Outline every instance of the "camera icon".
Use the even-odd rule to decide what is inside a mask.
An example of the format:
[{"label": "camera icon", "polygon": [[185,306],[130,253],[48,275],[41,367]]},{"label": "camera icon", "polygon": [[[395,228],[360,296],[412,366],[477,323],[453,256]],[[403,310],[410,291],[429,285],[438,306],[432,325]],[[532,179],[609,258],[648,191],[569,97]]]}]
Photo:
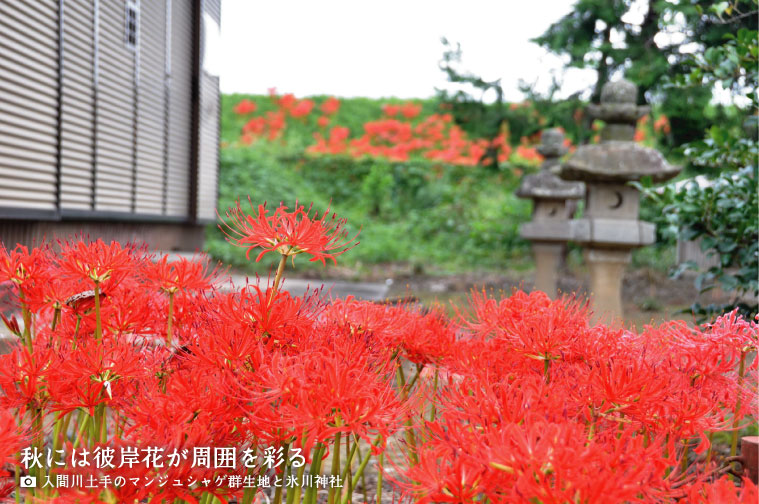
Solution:
[{"label": "camera icon", "polygon": [[28,476],[22,476],[20,479],[20,487],[23,488],[35,488],[37,485],[37,478],[34,476],[30,476],[26,475]]}]

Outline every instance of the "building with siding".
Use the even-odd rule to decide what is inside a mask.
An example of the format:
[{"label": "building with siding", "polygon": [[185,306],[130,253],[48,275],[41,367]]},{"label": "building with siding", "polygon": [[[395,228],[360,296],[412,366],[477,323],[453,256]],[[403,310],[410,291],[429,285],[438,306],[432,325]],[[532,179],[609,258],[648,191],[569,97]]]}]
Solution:
[{"label": "building with siding", "polygon": [[80,232],[106,239],[146,241],[151,247],[167,250],[192,250],[202,247],[204,225],[214,220],[217,200],[219,115],[219,81],[213,71],[207,42],[219,33],[221,0],[0,0],[0,241],[10,247],[19,242],[27,245]]}]

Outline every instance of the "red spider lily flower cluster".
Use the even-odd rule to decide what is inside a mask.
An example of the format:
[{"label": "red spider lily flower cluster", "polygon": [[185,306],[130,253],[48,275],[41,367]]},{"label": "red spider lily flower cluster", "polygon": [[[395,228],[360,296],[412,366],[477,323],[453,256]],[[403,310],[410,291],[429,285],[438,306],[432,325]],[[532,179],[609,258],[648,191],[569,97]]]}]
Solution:
[{"label": "red spider lily flower cluster", "polygon": [[258,109],[256,103],[248,99],[243,99],[233,109],[236,114],[241,115],[247,115],[253,113]]},{"label": "red spider lily flower cluster", "polygon": [[263,249],[256,258],[257,262],[268,252],[278,252],[284,257],[292,257],[304,253],[311,256],[311,261],[320,261],[325,265],[325,259],[330,259],[336,264],[335,257],[345,252],[357,244],[352,244],[358,234],[348,239],[345,219],[337,219],[335,214],[329,215],[329,209],[320,215],[311,216],[312,206],[307,209],[303,206],[296,203],[294,210],[290,211],[282,204],[270,215],[265,203],[255,208],[249,198],[251,213],[247,214],[242,208],[238,200],[234,208],[230,208],[224,213],[231,222],[219,226],[232,244],[247,248],[246,257],[250,258],[250,252],[257,248]]},{"label": "red spider lily flower cluster", "polygon": [[[346,154],[355,158],[367,157],[388,159],[392,161],[406,161],[415,156],[457,165],[473,166],[481,162],[486,151],[491,148],[498,152],[498,160],[506,161],[511,153],[511,148],[502,135],[491,142],[484,139],[470,140],[460,127],[454,125],[450,114],[433,114],[414,124],[409,121],[387,118],[376,121],[370,121],[364,124],[364,134],[358,138],[348,139],[348,128],[333,127],[328,138],[319,133],[314,134],[317,143],[307,148],[307,152],[314,154]],[[386,115],[395,110],[392,106],[385,106]],[[417,113],[406,113],[405,117],[416,117]],[[402,116],[405,108],[399,107]]]},{"label": "red spider lily flower cluster", "polygon": [[671,128],[669,120],[666,115],[662,114],[657,119],[653,124],[654,131],[659,134],[668,134],[671,132]]},{"label": "red spider lily flower cluster", "polygon": [[341,102],[337,98],[333,97],[329,97],[328,99],[321,104],[320,109],[322,113],[328,116],[337,113],[340,107]]},{"label": "red spider lily flower cluster", "polygon": [[[315,124],[321,131],[314,133],[315,143],[306,148],[306,152],[313,155],[346,155],[356,158],[370,157],[387,159],[393,161],[405,161],[415,157],[433,160],[455,165],[472,166],[482,163],[489,164],[494,160],[485,153],[494,153],[497,160],[502,163],[508,161],[513,152],[505,133],[490,141],[485,139],[470,139],[460,127],[454,124],[451,114],[433,114],[421,118],[422,105],[413,103],[389,104],[382,106],[384,117],[379,120],[365,122],[363,135],[351,139],[349,129],[336,124],[326,132],[340,106],[340,101],[331,96],[320,104],[322,115],[315,119]],[[242,128],[241,143],[250,145],[260,138],[266,138],[271,141],[282,137],[288,123],[288,118],[295,118],[302,122],[308,122],[315,105],[314,101],[307,99],[300,100],[290,93],[279,97],[273,88],[270,92],[270,99],[276,110],[250,118]],[[525,145],[520,150],[522,161],[537,163],[542,159],[533,148]],[[247,100],[242,100],[234,110],[248,111]]]},{"label": "red spider lily flower cluster", "polygon": [[[756,502],[757,488],[748,478],[729,478],[730,459],[713,445],[721,434],[730,438],[751,421],[757,406],[757,362],[746,357],[756,350],[759,326],[732,313],[700,328],[674,321],[638,332],[591,324],[586,305],[569,298],[554,300],[539,292],[516,292],[503,300],[477,292],[452,317],[439,307],[424,310],[411,304],[387,305],[352,299],[328,300],[314,293],[299,298],[279,289],[280,281],[223,288],[216,273],[192,260],[172,262],[151,256],[141,247],[77,239],[52,247],[0,249],[0,284],[13,292],[17,307],[4,316],[17,340],[0,360],[0,499],[21,497],[30,502],[251,502],[266,489],[231,485],[232,478],[284,477],[318,473],[360,479],[363,471],[383,471],[385,482],[414,502],[599,503]],[[117,457],[127,449],[182,453],[205,447],[234,447],[235,467],[209,467],[190,463],[112,467],[30,467],[27,472],[41,481],[63,475],[179,481],[183,484],[18,488],[12,476],[21,465],[20,451],[30,447],[65,451],[113,449]],[[238,207],[229,211],[228,233],[244,248],[279,253],[283,260],[298,252],[317,260],[334,259],[351,241],[343,237],[344,222],[296,205],[295,209],[252,207],[248,215]],[[267,448],[302,454],[306,465],[298,467],[287,458],[279,467],[244,467],[243,453],[263,459]],[[298,485],[274,494],[275,503],[317,502],[316,490]],[[356,485],[329,491],[328,500],[347,504]]]}]

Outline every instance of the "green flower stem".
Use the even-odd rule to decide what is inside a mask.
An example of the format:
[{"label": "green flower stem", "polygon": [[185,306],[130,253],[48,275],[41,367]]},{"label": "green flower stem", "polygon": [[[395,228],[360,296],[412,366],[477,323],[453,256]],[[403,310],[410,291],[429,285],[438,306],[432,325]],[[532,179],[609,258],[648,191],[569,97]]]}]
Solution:
[{"label": "green flower stem", "polygon": [[56,327],[60,319],[61,313],[61,308],[56,302],[56,307],[55,307],[53,319],[51,323],[51,330],[55,330]]},{"label": "green flower stem", "polygon": [[299,504],[302,491],[302,486],[303,476],[305,473],[306,465],[305,463],[298,468],[297,476],[297,480],[298,484],[292,491],[288,491],[287,500],[287,504]]},{"label": "green flower stem", "polygon": [[435,397],[437,392],[439,372],[437,366],[435,369],[433,385],[433,395],[431,407],[430,418],[430,422],[434,422],[436,415],[436,408]]},{"label": "green flower stem", "polygon": [[353,459],[356,452],[357,444],[354,443],[348,456],[347,462],[340,475],[340,481],[345,481],[349,470],[352,466]]},{"label": "green flower stem", "polygon": [[377,501],[376,499],[377,504],[381,504],[382,495],[383,473],[384,453],[380,453],[378,456],[378,460],[377,483],[377,491],[376,489]]},{"label": "green flower stem", "polygon": [[738,415],[741,405],[741,395],[744,380],[745,368],[745,362],[746,352],[742,350],[739,364],[738,377],[738,397],[735,408],[732,429],[733,427],[730,449],[730,457],[735,456],[737,452],[738,436],[738,428],[739,420]]},{"label": "green flower stem", "polygon": [[79,414],[77,421],[81,421],[78,432],[74,440],[72,449],[76,449],[80,445],[85,437],[85,431],[88,427],[92,420],[89,415],[83,415]]},{"label": "green flower stem", "polygon": [[[411,465],[415,465],[418,461],[416,450],[416,441],[411,428],[412,424],[410,419],[405,422],[408,427],[405,432],[406,441],[407,441],[409,449],[409,458]],[[405,378],[401,362],[399,362],[396,373],[396,378],[402,401],[407,399]]]},{"label": "green flower stem", "polygon": [[32,316],[27,304],[24,301],[24,297],[22,292],[19,292],[19,298],[21,302],[22,310],[22,318],[24,323],[24,327],[22,337],[22,342],[27,348],[30,353],[32,353],[32,339],[31,330],[32,320]]},{"label": "green flower stem", "polygon": [[170,348],[172,344],[173,315],[174,307],[174,292],[168,292],[169,298],[168,315],[167,324],[167,336],[166,345]]},{"label": "green flower stem", "polygon": [[[273,504],[281,504],[282,500],[282,494],[284,486],[284,476],[283,479],[283,484],[277,487],[276,487],[274,499]],[[287,460],[289,452],[289,448],[290,444],[285,442],[284,447],[284,459]],[[283,477],[286,470],[286,466],[283,470]]]},{"label": "green flower stem", "polygon": [[[332,455],[331,472],[331,476],[334,477],[338,476],[340,472],[340,455],[341,433],[338,431],[335,435],[333,446]],[[334,502],[335,489],[331,485],[328,494],[328,504],[333,504]],[[338,425],[340,423],[338,418]]]},{"label": "green flower stem", "polygon": [[272,299],[278,290],[284,271],[288,256],[282,253],[275,276],[275,278],[272,290],[273,290]]},{"label": "green flower stem", "polygon": [[15,465],[14,475],[15,487],[16,489],[14,493],[15,495],[15,502],[19,504],[21,503],[20,480],[20,465]]},{"label": "green flower stem", "polygon": [[417,365],[415,374],[411,381],[408,382],[405,387],[406,391],[406,395],[409,395],[408,394],[415,384],[421,373],[421,372],[424,368],[424,364],[420,364],[422,365]]},{"label": "green flower stem", "polygon": [[102,324],[101,315],[100,296],[100,292],[99,283],[96,280],[94,290],[95,305],[96,321],[96,325],[95,338],[98,342],[102,337]]},{"label": "green flower stem", "polygon": [[352,459],[349,448],[350,443],[350,439],[347,439],[346,446],[346,457],[347,461],[346,468],[346,476],[344,480],[348,482],[347,493],[352,496],[352,494],[354,487],[351,476],[352,470]]},{"label": "green flower stem", "polygon": [[[309,473],[312,477],[318,474],[320,474],[321,470],[322,456],[326,447],[320,443],[319,443],[314,451],[313,457]],[[312,485],[307,488],[305,495],[305,504],[316,504],[316,487]]]},{"label": "green flower stem", "polygon": [[[352,452],[355,451],[358,459],[359,465],[362,463],[363,459],[359,445],[359,439],[356,438],[354,443]],[[365,473],[361,473],[361,487],[364,494],[364,501],[368,501],[366,494],[367,488],[365,478]],[[366,456],[371,456],[370,451]]]},{"label": "green flower stem", "polygon": [[[370,454],[367,454],[367,457],[363,460],[359,466],[355,475],[353,475],[352,479],[349,483],[348,491],[345,492],[342,498],[341,504],[347,504],[351,500],[352,494],[351,488],[353,488],[357,485],[358,481],[363,473],[366,466],[371,458]],[[377,446],[381,440],[381,436],[378,436],[373,443],[374,446]]]},{"label": "green flower stem", "polygon": [[73,344],[72,349],[76,349],[76,340],[80,326],[81,320],[82,320],[81,315],[77,315],[77,316],[74,333],[73,338]]}]

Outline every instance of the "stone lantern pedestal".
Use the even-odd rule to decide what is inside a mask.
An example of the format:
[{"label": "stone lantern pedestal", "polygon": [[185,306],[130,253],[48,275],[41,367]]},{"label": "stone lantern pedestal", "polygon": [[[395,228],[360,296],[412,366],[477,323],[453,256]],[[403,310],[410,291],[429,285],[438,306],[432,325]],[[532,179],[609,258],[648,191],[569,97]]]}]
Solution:
[{"label": "stone lantern pedestal", "polygon": [[524,177],[520,186],[516,193],[519,197],[532,199],[534,203],[532,220],[520,227],[520,235],[531,241],[536,268],[535,288],[544,292],[553,298],[557,293],[557,283],[558,272],[566,242],[571,239],[571,230],[568,223],[572,216],[574,206],[571,202],[582,198],[584,194],[584,184],[566,182],[560,179],[554,172],[558,170],[560,158],[568,151],[563,145],[564,135],[559,129],[547,129],[541,135],[542,144],[538,148],[538,152],[545,157],[539,173]]},{"label": "stone lantern pedestal", "polygon": [[619,318],[623,316],[621,293],[624,271],[631,258],[631,249],[655,243],[655,225],[639,220],[639,191],[627,183],[649,177],[655,182],[665,181],[675,176],[680,170],[668,164],[657,150],[638,145],[633,141],[636,121],[648,112],[648,108],[636,106],[637,87],[629,81],[622,80],[606,84],[602,90],[601,104],[590,108],[590,114],[608,123],[602,133],[600,144],[581,146],[563,166],[560,173],[561,178],[566,180],[585,181],[587,190],[584,218],[571,222],[573,239],[584,244],[586,260],[590,270],[592,305],[597,318]]}]

